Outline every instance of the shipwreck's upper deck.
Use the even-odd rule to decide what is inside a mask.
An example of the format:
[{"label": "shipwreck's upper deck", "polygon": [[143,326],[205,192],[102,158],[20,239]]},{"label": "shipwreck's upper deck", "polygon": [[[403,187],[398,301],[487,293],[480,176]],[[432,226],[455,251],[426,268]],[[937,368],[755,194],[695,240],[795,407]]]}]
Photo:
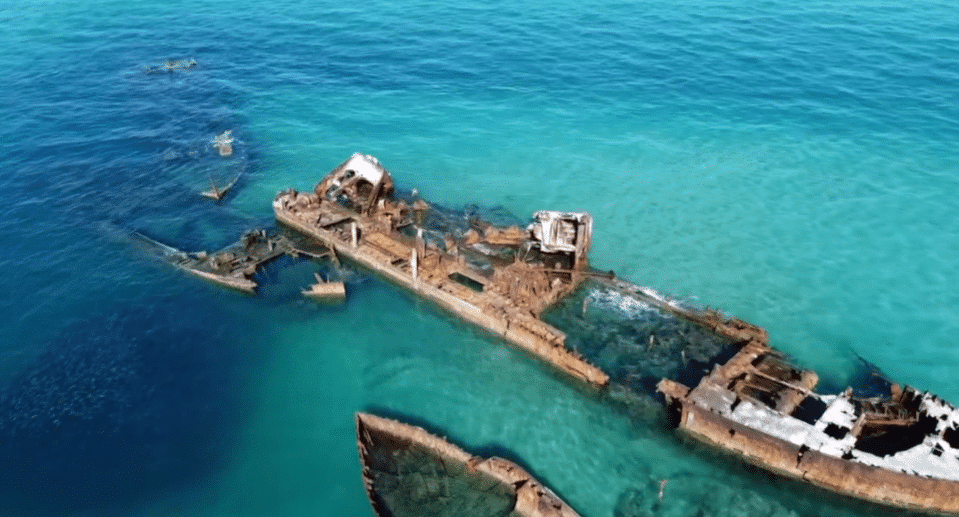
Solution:
[{"label": "shipwreck's upper deck", "polygon": [[543,311],[574,291],[587,273],[592,220],[588,213],[538,212],[533,223],[525,230],[517,226],[502,228],[472,220],[466,230],[442,230],[443,226],[431,220],[435,211],[424,200],[395,197],[392,177],[374,158],[356,154],[325,177],[312,192],[284,191],[274,201],[274,210],[279,221],[318,240],[379,273],[484,328],[501,335],[592,384],[605,385],[609,377],[564,347],[565,334],[539,319]]}]

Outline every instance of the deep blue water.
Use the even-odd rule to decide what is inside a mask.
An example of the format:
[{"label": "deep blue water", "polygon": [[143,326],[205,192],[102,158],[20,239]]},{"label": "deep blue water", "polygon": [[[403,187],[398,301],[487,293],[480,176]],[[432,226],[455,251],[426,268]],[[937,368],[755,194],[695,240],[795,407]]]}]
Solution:
[{"label": "deep blue water", "polygon": [[242,394],[250,373],[252,355],[228,327],[206,319],[222,317],[215,308],[202,313],[169,310],[170,305],[184,303],[190,299],[160,299],[146,294],[138,304],[108,315],[90,315],[89,320],[67,326],[54,341],[46,345],[31,367],[6,379],[0,398],[0,413],[5,417],[0,445],[4,498],[17,512],[54,514],[102,506],[114,502],[134,503],[154,496],[169,488],[186,486],[208,478],[226,461],[236,440],[236,428],[242,423]]},{"label": "deep blue water", "polygon": [[[959,7],[950,2],[715,2],[370,2],[354,7],[327,2],[82,2],[30,0],[0,6],[0,263],[5,272],[0,308],[0,515],[368,515],[352,433],[352,412],[369,407],[412,417],[473,450],[513,454],[585,516],[612,516],[627,503],[655,497],[660,479],[670,479],[666,498],[650,515],[873,515],[878,512],[761,475],[681,442],[590,397],[539,364],[361,273],[350,279],[350,301],[343,307],[314,307],[295,296],[317,266],[286,261],[261,273],[262,294],[247,299],[188,278],[143,255],[127,238],[135,230],[188,250],[218,249],[247,229],[273,224],[270,202],[280,188],[307,189],[355,150],[375,154],[401,185],[446,206],[501,206],[520,217],[543,208],[590,211],[596,220],[592,264],[688,301],[720,308],[768,328],[774,343],[838,387],[856,375],[856,352],[895,378],[959,402],[954,382],[959,233],[953,225],[959,204]],[[197,195],[213,179],[223,183],[241,173],[235,193],[217,205]],[[236,137],[234,156],[221,158],[209,141],[227,129]],[[146,73],[169,60],[193,59],[198,66],[168,73]]]}]

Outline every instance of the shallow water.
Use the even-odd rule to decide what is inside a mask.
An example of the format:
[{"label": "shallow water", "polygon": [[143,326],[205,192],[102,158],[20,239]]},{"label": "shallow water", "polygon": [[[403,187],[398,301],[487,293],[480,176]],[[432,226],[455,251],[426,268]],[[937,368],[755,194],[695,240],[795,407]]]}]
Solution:
[{"label": "shallow water", "polygon": [[[0,7],[0,120],[0,262],[6,273],[0,305],[4,339],[0,346],[0,515],[369,515],[354,444],[352,413],[363,408],[410,418],[476,452],[494,452],[521,462],[585,516],[619,516],[627,505],[656,516],[732,511],[740,515],[876,515],[877,510],[780,481],[678,440],[667,431],[577,387],[537,362],[363,273],[351,278],[347,305],[315,307],[295,295],[316,266],[281,262],[261,273],[262,295],[247,299],[176,273],[143,256],[125,237],[133,229],[189,250],[221,248],[249,228],[272,224],[270,201],[280,188],[307,189],[355,150],[375,155],[393,172],[399,186],[446,206],[500,206],[522,218],[540,208],[591,211],[595,220],[592,265],[696,304],[715,306],[769,329],[773,344],[821,373],[824,383],[841,386],[855,374],[859,354],[894,378],[959,402],[951,374],[959,360],[956,278],[959,108],[959,7],[935,0],[902,7],[866,0],[851,3],[767,1],[745,8],[734,2],[556,3],[379,2],[349,8],[327,2],[29,2]],[[240,172],[236,192],[217,205],[197,195],[214,179],[224,183]],[[236,137],[234,157],[220,157],[209,141],[227,129]],[[169,73],[143,73],[169,59],[192,59],[198,66]],[[662,502],[656,497],[660,479],[669,479]]]}]

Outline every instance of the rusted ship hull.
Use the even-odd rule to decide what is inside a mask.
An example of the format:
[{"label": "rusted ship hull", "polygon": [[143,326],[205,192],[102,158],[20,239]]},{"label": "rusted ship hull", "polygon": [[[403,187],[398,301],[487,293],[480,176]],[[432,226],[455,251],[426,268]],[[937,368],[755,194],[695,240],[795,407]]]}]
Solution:
[{"label": "rusted ship hull", "polygon": [[959,515],[959,410],[935,396],[907,386],[892,385],[888,397],[857,397],[851,388],[838,395],[819,395],[813,391],[819,377],[813,372],[801,370],[785,362],[782,354],[766,345],[750,341],[728,362],[716,366],[693,389],[665,378],[657,386],[673,409],[678,411],[678,429],[682,434],[729,452],[774,473],[811,483],[827,490],[884,505],[946,515]]},{"label": "rusted ship hull", "polygon": [[[601,387],[608,383],[608,376],[597,368],[571,354],[564,346],[565,335],[560,331],[537,319],[518,313],[508,317],[498,314],[492,314],[465,300],[472,296],[468,288],[450,284],[441,289],[425,281],[419,281],[408,272],[394,265],[372,246],[362,243],[354,247],[333,232],[311,225],[289,213],[278,209],[275,216],[279,222],[313,237],[336,251],[338,256],[351,260],[374,272],[383,278],[432,302],[450,313],[499,337],[519,347],[592,386]],[[406,248],[412,250],[413,246],[407,243]]]},{"label": "rusted ship hull", "polygon": [[[513,269],[526,272],[537,281],[547,285],[534,295],[525,292],[525,300],[533,299],[533,303],[518,303],[507,293],[509,285],[498,292],[485,286],[479,290],[449,279],[453,276],[465,277],[467,282],[495,282],[486,278],[458,256],[398,232],[392,214],[405,210],[400,203],[378,196],[382,189],[382,178],[367,196],[357,199],[357,204],[365,205],[369,210],[350,210],[323,196],[292,191],[280,193],[273,203],[277,220],[284,225],[315,239],[335,251],[336,255],[353,261],[391,282],[408,290],[459,317],[519,347],[592,386],[602,387],[608,384],[609,378],[605,373],[565,347],[565,334],[536,317],[544,307],[572,291],[581,280],[580,271],[572,269],[562,271],[563,281],[517,262]],[[371,160],[360,164],[366,166],[379,165],[372,157],[353,156]],[[500,283],[507,284],[514,278],[505,273]],[[393,185],[386,171],[380,173]]]},{"label": "rusted ship hull", "polygon": [[356,417],[358,445],[366,489],[375,513],[381,517],[418,517],[423,515],[493,517],[579,517],[570,507],[518,465],[496,457],[486,459],[474,456],[421,428],[366,413],[358,413]]},{"label": "rusted ship hull", "polygon": [[947,515],[959,515],[959,482],[916,476],[861,464],[809,450],[800,451],[801,446],[770,436],[691,404],[683,405],[679,429],[683,435],[736,455],[747,462],[782,476],[810,483],[826,490],[880,504],[911,510]]}]

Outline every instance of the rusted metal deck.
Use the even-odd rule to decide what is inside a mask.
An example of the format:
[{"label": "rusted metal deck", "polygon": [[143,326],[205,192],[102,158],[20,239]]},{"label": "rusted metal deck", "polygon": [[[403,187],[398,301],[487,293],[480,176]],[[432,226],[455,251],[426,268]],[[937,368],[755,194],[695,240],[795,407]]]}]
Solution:
[{"label": "rusted metal deck", "polygon": [[[392,198],[392,179],[373,158],[355,154],[351,159],[333,171],[313,192],[303,193],[290,190],[279,194],[273,204],[277,221],[315,239],[334,250],[337,255],[348,258],[477,326],[505,339],[592,386],[603,387],[610,381],[605,373],[565,347],[565,333],[538,319],[545,309],[574,290],[583,279],[592,220],[585,214],[541,213],[544,220],[537,228],[550,234],[537,238],[520,231],[520,239],[510,245],[515,248],[516,258],[507,264],[491,260],[485,269],[465,259],[468,244],[450,235],[443,249],[423,236],[422,229],[410,236],[402,232],[401,228],[415,228],[415,220],[430,208],[421,201],[412,206]],[[523,261],[521,251],[536,258]]]}]

